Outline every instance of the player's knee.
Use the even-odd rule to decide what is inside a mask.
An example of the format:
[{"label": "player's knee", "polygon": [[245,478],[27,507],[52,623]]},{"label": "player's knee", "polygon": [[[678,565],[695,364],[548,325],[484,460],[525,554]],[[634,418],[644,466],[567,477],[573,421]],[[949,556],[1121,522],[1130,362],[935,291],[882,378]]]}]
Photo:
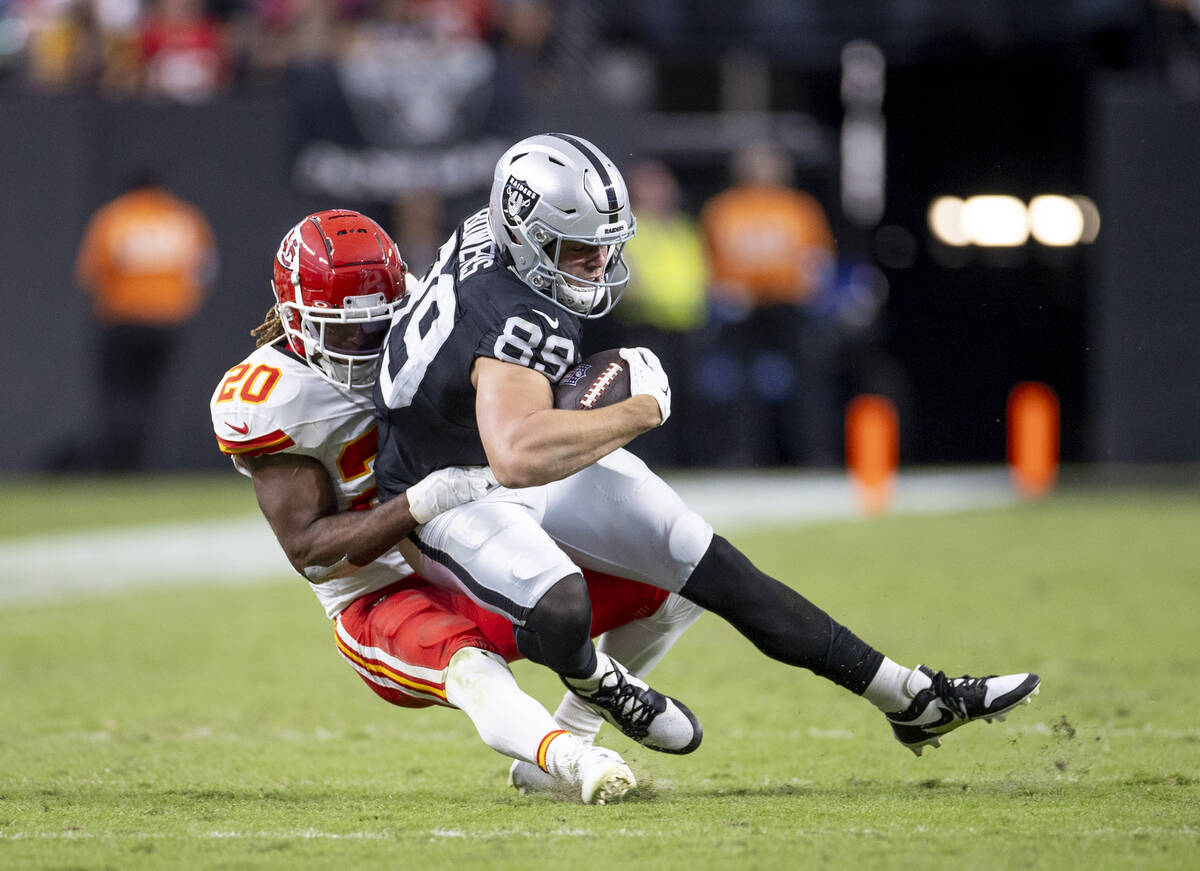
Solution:
[{"label": "player's knee", "polygon": [[496,676],[508,672],[508,665],[496,654],[479,648],[463,647],[452,655],[446,668],[445,677],[445,686],[448,696],[471,693],[495,680]]},{"label": "player's knee", "polygon": [[493,669],[496,663],[500,661],[501,667],[507,668],[507,664],[502,661],[496,653],[475,647],[462,647],[452,655],[447,666],[447,675],[469,680],[480,674]]},{"label": "player's knee", "polygon": [[709,550],[714,540],[713,528],[696,512],[688,510],[679,514],[672,524],[668,534],[668,545],[670,557],[689,573],[694,569]]},{"label": "player's knee", "polygon": [[529,614],[525,622],[524,629],[544,637],[586,639],[589,635],[591,620],[591,605],[586,584],[581,574],[572,574],[560,580],[545,593]]},{"label": "player's knee", "polygon": [[760,578],[765,578],[749,561],[745,556],[720,535],[713,535],[705,552],[680,592],[686,598],[729,619],[727,608],[738,607],[758,598],[756,594]]}]

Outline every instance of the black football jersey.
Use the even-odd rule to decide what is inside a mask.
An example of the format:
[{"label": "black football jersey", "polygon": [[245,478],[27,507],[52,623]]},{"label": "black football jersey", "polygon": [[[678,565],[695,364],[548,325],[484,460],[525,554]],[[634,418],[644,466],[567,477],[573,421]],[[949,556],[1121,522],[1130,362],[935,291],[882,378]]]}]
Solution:
[{"label": "black football jersey", "polygon": [[469,217],[439,251],[437,261],[392,320],[374,394],[380,424],[379,449],[375,470],[381,500],[391,499],[432,471],[449,466],[487,464],[475,417],[475,391],[469,379],[475,358],[485,356],[535,369],[555,384],[579,358],[580,319],[526,286],[505,264],[488,228],[486,208]]}]

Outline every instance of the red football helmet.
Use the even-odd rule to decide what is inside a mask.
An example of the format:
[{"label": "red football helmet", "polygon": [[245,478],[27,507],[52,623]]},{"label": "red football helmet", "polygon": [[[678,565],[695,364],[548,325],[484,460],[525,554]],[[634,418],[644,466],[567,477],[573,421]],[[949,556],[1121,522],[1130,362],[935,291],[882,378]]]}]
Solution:
[{"label": "red football helmet", "polygon": [[405,294],[406,267],[391,237],[374,221],[355,211],[335,209],[311,214],[295,226],[283,239],[275,256],[272,285],[277,301],[277,310],[292,350],[327,380],[348,388],[373,385],[389,322]]}]

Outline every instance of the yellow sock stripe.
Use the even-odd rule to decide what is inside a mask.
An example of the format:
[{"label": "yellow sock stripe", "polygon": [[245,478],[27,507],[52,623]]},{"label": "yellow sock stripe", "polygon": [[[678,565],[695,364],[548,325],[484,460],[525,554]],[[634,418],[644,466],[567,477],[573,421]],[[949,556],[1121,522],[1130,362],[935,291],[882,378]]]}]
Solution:
[{"label": "yellow sock stripe", "polygon": [[446,697],[444,688],[421,682],[397,672],[381,663],[368,661],[347,646],[340,636],[335,634],[335,640],[340,652],[347,658],[373,674],[385,677],[403,686],[434,695],[444,701]]},{"label": "yellow sock stripe", "polygon": [[561,735],[568,734],[566,730],[555,730],[544,736],[539,745],[537,752],[537,765],[544,771],[549,773],[546,762],[546,757],[550,743],[556,738]]}]

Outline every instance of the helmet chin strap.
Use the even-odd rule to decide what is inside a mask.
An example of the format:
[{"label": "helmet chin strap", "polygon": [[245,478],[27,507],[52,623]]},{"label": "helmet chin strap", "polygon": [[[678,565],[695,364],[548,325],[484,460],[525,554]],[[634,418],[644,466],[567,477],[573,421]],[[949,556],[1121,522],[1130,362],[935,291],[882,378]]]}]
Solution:
[{"label": "helmet chin strap", "polygon": [[304,318],[302,312],[303,301],[299,267],[300,263],[298,255],[294,260],[290,272],[290,280],[293,292],[293,298],[299,323],[298,332],[300,336],[305,358],[311,361],[313,355],[310,347],[316,340],[308,336],[304,328]]}]

